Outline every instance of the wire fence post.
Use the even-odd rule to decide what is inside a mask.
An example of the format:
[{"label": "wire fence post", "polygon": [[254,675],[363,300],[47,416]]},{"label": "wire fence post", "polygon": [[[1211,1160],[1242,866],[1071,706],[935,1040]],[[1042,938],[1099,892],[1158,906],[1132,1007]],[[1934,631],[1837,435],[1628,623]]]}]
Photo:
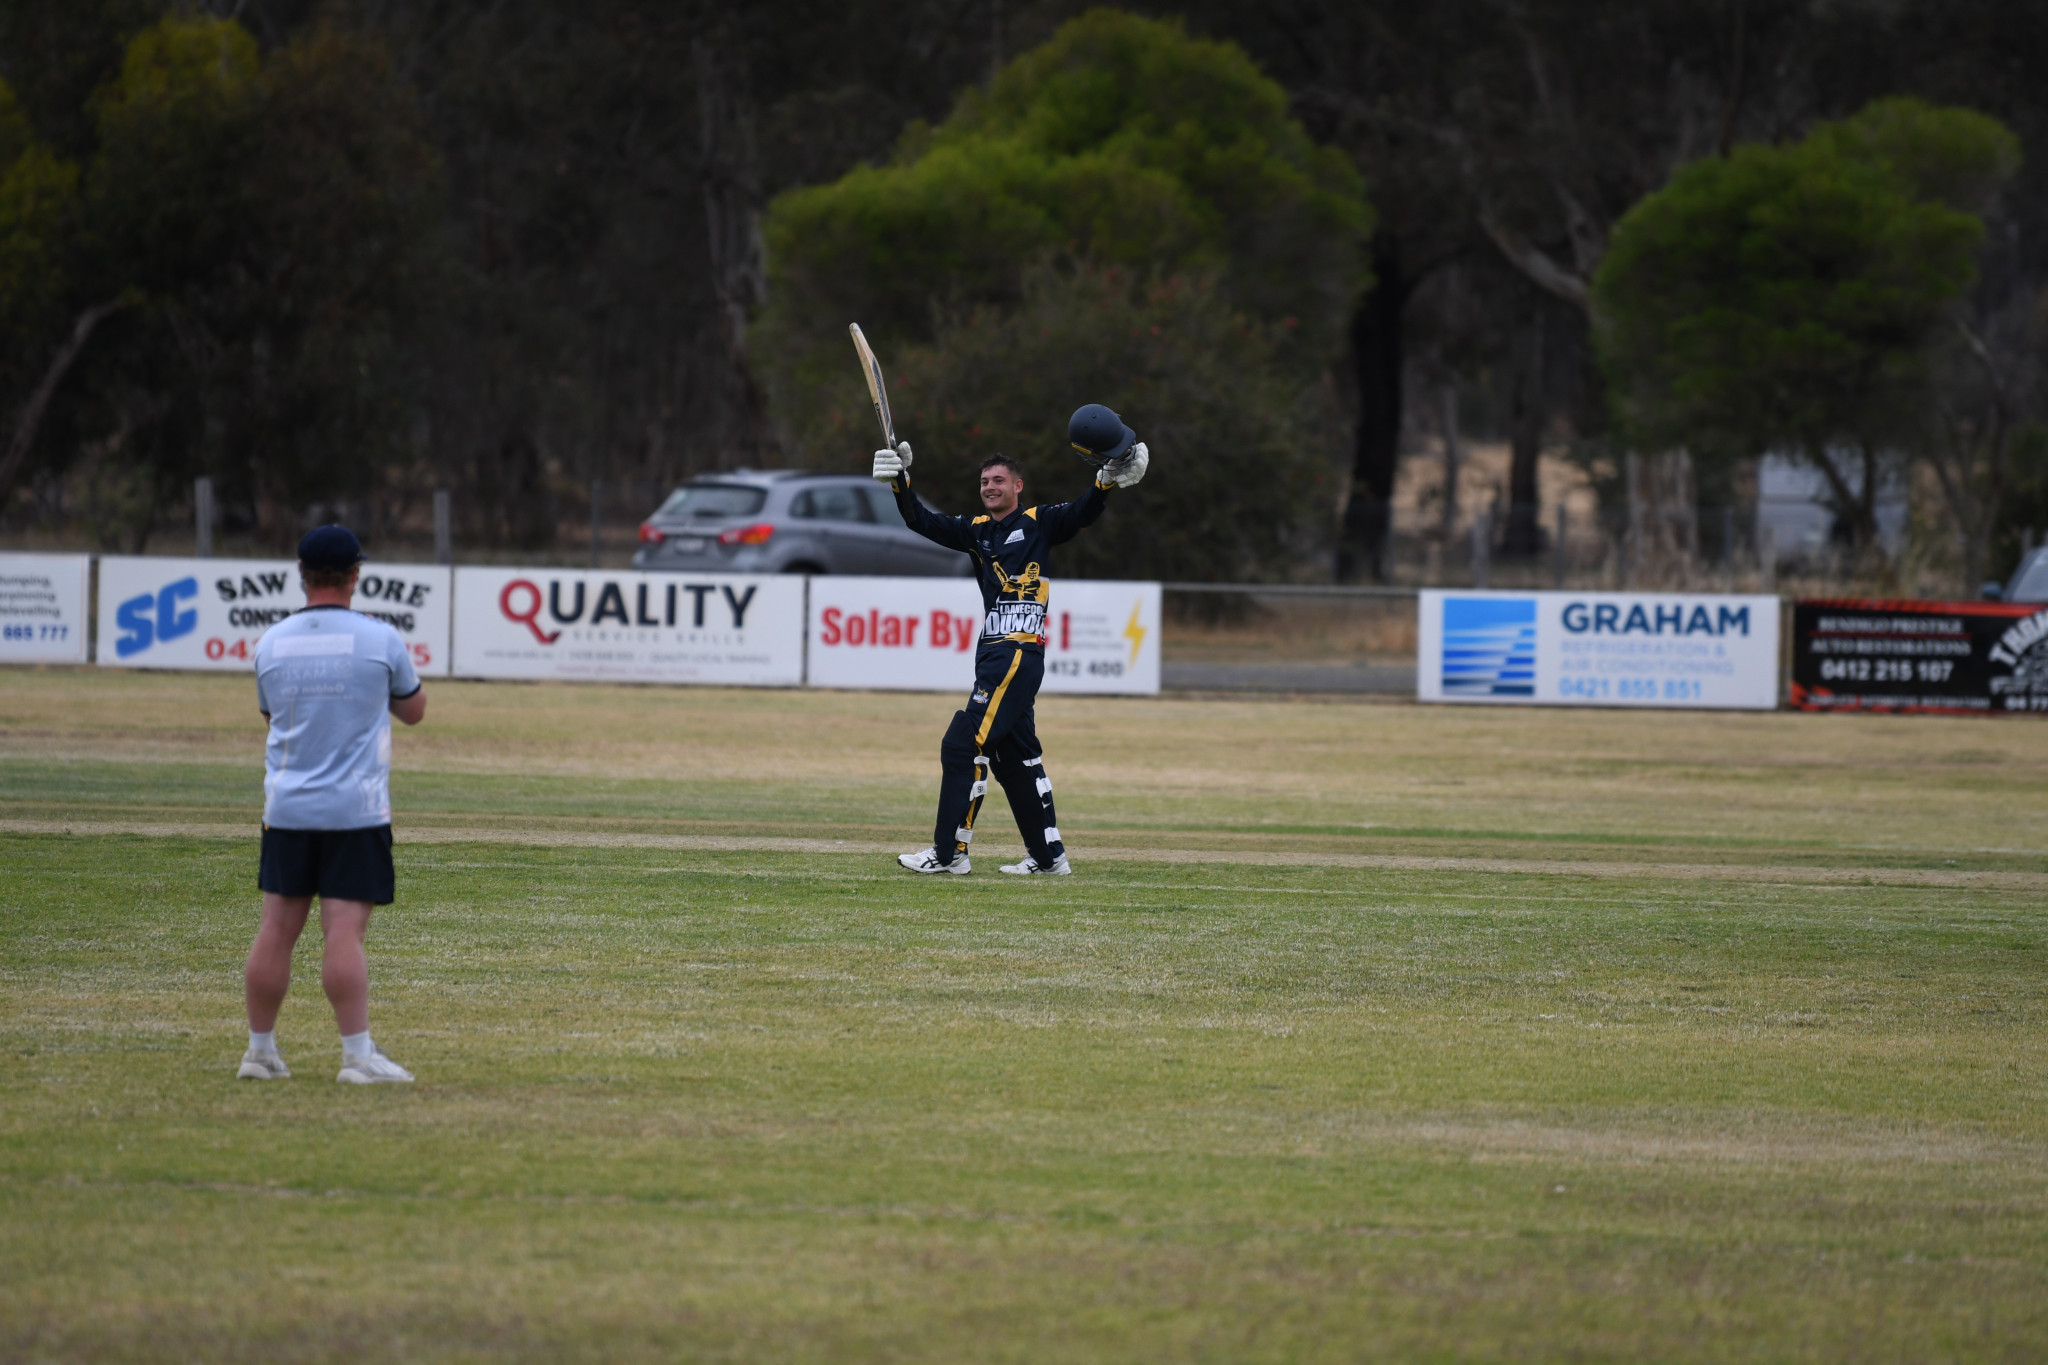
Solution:
[{"label": "wire fence post", "polygon": [[1722,560],[1724,591],[1733,593],[1734,587],[1735,565],[1735,511],[1732,503],[1723,506],[1722,529],[1723,549]]},{"label": "wire fence post", "polygon": [[1567,567],[1566,550],[1569,522],[1568,506],[1561,499],[1556,509],[1556,522],[1553,545],[1554,587],[1562,591],[1565,586]]},{"label": "wire fence post", "polygon": [[589,560],[591,569],[600,567],[601,512],[601,480],[593,479],[590,485],[590,539]]},{"label": "wire fence post", "polygon": [[453,564],[451,495],[449,489],[436,489],[433,495],[433,522],[435,562],[442,564]]},{"label": "wire fence post", "polygon": [[1490,566],[1491,515],[1487,512],[1480,512],[1475,517],[1470,527],[1472,578],[1474,588],[1484,589],[1489,586]]},{"label": "wire fence post", "polygon": [[215,519],[214,496],[214,484],[212,478],[204,476],[196,479],[194,484],[195,552],[198,557],[213,557],[213,528]]},{"label": "wire fence post", "polygon": [[1626,591],[1635,589],[1640,550],[1641,492],[1639,487],[1641,458],[1635,451],[1626,453],[1624,462],[1626,505],[1627,512],[1621,548],[1621,566],[1622,588]]}]

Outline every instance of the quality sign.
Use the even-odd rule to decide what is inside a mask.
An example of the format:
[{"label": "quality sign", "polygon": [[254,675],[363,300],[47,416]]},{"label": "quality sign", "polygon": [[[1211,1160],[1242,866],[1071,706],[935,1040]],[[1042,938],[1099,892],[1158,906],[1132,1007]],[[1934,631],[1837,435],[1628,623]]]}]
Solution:
[{"label": "quality sign", "polygon": [[81,555],[0,554],[0,663],[86,663],[88,647],[86,614],[90,557]]},{"label": "quality sign", "polygon": [[[101,666],[186,670],[251,671],[256,644],[266,630],[306,605],[296,561],[106,556],[100,559],[96,659]],[[447,566],[364,563],[351,607],[398,630],[420,674],[447,675],[451,661],[449,622],[452,571]]]},{"label": "quality sign", "polygon": [[803,682],[804,579],[795,576],[711,575],[464,567],[455,572],[455,672],[462,677],[779,686],[797,686]]},{"label": "quality sign", "polygon": [[1417,697],[1423,701],[1600,706],[1771,709],[1778,705],[1779,603],[1775,596],[1671,593],[1467,592],[1426,588],[1419,596]]},{"label": "quality sign", "polygon": [[[810,578],[808,683],[821,687],[964,692],[973,682],[975,651],[985,624],[979,588],[972,580],[953,578],[828,576]],[[1045,621],[1043,692],[1155,694],[1160,690],[1160,584],[1152,582],[1061,580],[1052,583]]]}]

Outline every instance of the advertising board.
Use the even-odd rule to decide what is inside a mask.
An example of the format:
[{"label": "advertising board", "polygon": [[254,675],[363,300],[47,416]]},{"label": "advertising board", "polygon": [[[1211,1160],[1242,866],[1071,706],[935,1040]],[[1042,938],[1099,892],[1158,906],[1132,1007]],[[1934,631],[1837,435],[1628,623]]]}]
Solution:
[{"label": "advertising board", "polygon": [[87,607],[90,557],[82,555],[0,554],[0,663],[86,663],[88,656]]},{"label": "advertising board", "polygon": [[[252,669],[255,646],[265,629],[305,606],[296,561],[102,556],[100,560],[96,657],[101,666],[159,669],[245,671]],[[405,640],[417,670],[424,676],[446,676],[451,669],[450,626],[451,571],[447,566],[369,562],[363,565],[353,608],[394,626]]]},{"label": "advertising board", "polygon": [[2048,711],[2048,607],[2038,604],[1872,599],[1802,599],[1794,605],[1791,702],[1805,710],[1921,712],[1971,714]]},{"label": "advertising board", "polygon": [[[965,690],[971,682],[982,613],[980,593],[972,579],[834,576],[810,579],[808,683],[818,687],[935,691]],[[1060,580],[1051,583],[1042,692],[1157,694],[1160,688],[1160,585],[1152,582]]]},{"label": "advertising board", "polygon": [[1779,702],[1779,601],[1775,596],[1676,593],[1422,590],[1419,604],[1417,697],[1425,701],[1596,706],[1773,709]]},{"label": "advertising board", "polygon": [[455,572],[455,674],[475,678],[587,680],[740,685],[797,686],[803,682],[804,579],[785,575],[652,574],[629,571],[462,567]]}]

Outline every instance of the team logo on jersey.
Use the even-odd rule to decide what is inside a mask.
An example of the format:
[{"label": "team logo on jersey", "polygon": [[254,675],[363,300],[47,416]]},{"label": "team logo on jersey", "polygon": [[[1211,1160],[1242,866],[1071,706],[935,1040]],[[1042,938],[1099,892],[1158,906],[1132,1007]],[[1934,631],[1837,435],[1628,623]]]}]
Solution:
[{"label": "team logo on jersey", "polygon": [[999,562],[991,561],[991,566],[1003,592],[1013,594],[1019,598],[1033,598],[1042,606],[1049,596],[1048,585],[1042,577],[1040,564],[1036,561],[1027,564],[1023,571],[1014,577],[1010,576]]},{"label": "team logo on jersey", "polygon": [[998,637],[1024,635],[1042,636],[1046,611],[1044,604],[1033,602],[1001,602],[986,614],[983,631],[984,637]]},{"label": "team logo on jersey", "polygon": [[1003,544],[1006,545],[1022,542],[1025,538],[1022,527],[1013,530]]}]

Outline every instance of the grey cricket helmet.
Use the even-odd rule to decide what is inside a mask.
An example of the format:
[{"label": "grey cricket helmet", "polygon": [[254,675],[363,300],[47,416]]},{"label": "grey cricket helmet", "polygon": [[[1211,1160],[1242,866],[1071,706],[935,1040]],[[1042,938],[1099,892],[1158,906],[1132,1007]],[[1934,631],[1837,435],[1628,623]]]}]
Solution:
[{"label": "grey cricket helmet", "polygon": [[1076,410],[1070,418],[1068,435],[1071,446],[1083,461],[1098,468],[1129,453],[1137,439],[1135,433],[1123,423],[1115,412],[1100,404],[1087,404]]}]

